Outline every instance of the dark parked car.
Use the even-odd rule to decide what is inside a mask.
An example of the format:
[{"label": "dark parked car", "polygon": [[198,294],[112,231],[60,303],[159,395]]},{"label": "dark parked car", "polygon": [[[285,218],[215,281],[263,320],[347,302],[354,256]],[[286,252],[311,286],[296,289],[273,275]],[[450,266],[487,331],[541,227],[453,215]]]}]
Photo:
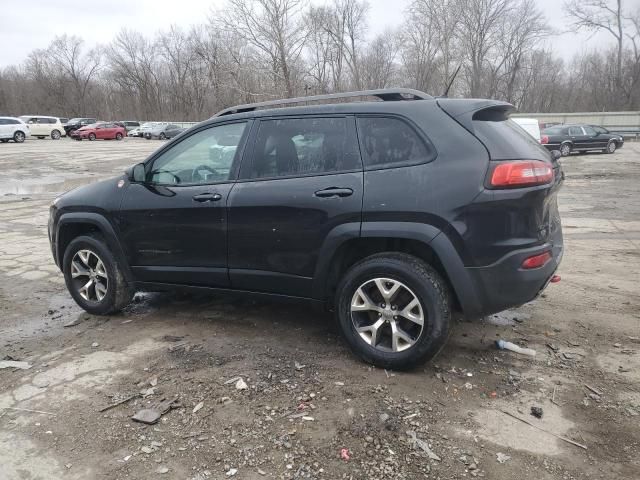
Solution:
[{"label": "dark parked car", "polygon": [[559,150],[562,156],[567,156],[573,152],[601,151],[608,153],[613,153],[624,145],[624,138],[620,135],[610,133],[601,127],[594,127],[589,125],[575,124],[568,125],[567,124],[550,127],[542,131],[542,143],[548,150]]},{"label": "dark parked car", "polygon": [[[473,319],[534,300],[553,278],[564,250],[556,197],[564,176],[555,157],[507,117],[514,107],[500,101],[435,98],[414,90],[390,89],[251,104],[230,108],[188,130],[118,177],[75,189],[57,198],[50,210],[49,236],[54,259],[62,271],[70,294],[81,307],[94,314],[108,314],[127,306],[136,290],[159,291],[179,288],[264,295],[307,302],[334,310],[347,343],[365,360],[387,368],[406,368],[436,356],[447,340],[453,309]],[[367,95],[384,101],[330,104],[274,109],[268,107],[320,100],[326,102]]]},{"label": "dark parked car", "polygon": [[158,139],[162,140],[172,138],[178,135],[187,129],[171,124],[158,124],[151,128],[151,129],[144,132],[144,138],[149,139]]},{"label": "dark parked car", "polygon": [[63,127],[68,136],[74,131],[84,126],[94,124],[98,121],[94,118],[73,118],[66,123]]}]

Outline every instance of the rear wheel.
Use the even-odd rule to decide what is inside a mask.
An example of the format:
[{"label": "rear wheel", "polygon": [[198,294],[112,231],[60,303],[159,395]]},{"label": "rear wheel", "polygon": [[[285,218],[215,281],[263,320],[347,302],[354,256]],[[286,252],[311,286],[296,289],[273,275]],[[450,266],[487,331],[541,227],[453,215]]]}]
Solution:
[{"label": "rear wheel", "polygon": [[345,275],[337,290],[337,314],[342,333],[354,352],[366,361],[383,368],[408,369],[433,358],[442,348],[448,339],[451,300],[447,285],[433,268],[421,260],[410,255],[398,253],[385,253],[371,256],[354,265]]},{"label": "rear wheel", "polygon": [[123,136],[122,133],[118,132],[115,137],[115,139],[119,141],[122,140]]},{"label": "rear wheel", "polygon": [[560,151],[562,156],[565,157],[570,155],[572,149],[570,144],[569,143],[565,143],[560,146]]},{"label": "rear wheel", "polygon": [[23,132],[19,131],[17,131],[16,133],[15,131],[13,138],[14,142],[19,143],[23,143],[25,139],[25,135]]},{"label": "rear wheel", "polygon": [[165,140],[166,138],[166,137],[165,133],[160,133],[159,138],[161,140]]},{"label": "rear wheel", "polygon": [[63,269],[66,285],[71,295],[79,306],[90,313],[100,315],[111,314],[124,308],[130,301],[133,295],[133,290],[127,285],[121,267],[101,236],[96,235],[78,237],[71,241],[65,252],[63,260]]},{"label": "rear wheel", "polygon": [[61,137],[61,132],[57,130],[53,130],[51,133],[51,139],[55,140],[59,140]]}]

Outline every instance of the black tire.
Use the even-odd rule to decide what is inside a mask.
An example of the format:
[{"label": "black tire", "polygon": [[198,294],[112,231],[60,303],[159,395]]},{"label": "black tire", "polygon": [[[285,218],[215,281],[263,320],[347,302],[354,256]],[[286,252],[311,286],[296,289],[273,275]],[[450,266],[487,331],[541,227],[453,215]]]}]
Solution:
[{"label": "black tire", "polygon": [[162,134],[161,132],[158,138],[161,140],[165,140],[166,139],[166,135],[162,132]]},{"label": "black tire", "polygon": [[[336,302],[337,320],[343,335],[353,351],[365,361],[380,367],[398,370],[410,369],[435,357],[444,346],[448,338],[451,315],[451,296],[447,284],[433,268],[422,260],[407,254],[390,252],[370,256],[359,262],[349,269],[342,279],[337,289]],[[356,330],[352,317],[351,306],[352,299],[359,287],[374,278],[391,279],[400,282],[410,289],[420,303],[425,315],[422,329],[412,345],[405,350],[397,352],[374,347],[365,341]]]},{"label": "black tire", "polygon": [[120,132],[116,133],[115,139],[118,141],[122,140],[123,136]]},{"label": "black tire", "polygon": [[13,139],[15,143],[23,143],[25,140],[25,136],[24,132],[20,131],[16,131],[13,136]]},{"label": "black tire", "polygon": [[617,144],[614,140],[610,140],[608,144],[606,149],[605,152],[611,154],[615,153],[615,152],[617,148]]},{"label": "black tire", "polygon": [[572,145],[569,143],[565,143],[560,146],[560,150],[561,156],[565,157],[569,156],[572,150]]},{"label": "black tire", "polygon": [[[123,274],[122,267],[110,250],[102,236],[98,234],[92,234],[77,237],[70,242],[65,251],[63,259],[63,271],[67,288],[73,298],[78,305],[89,313],[97,315],[107,315],[117,312],[129,304],[135,292],[127,283]],[[108,281],[105,295],[100,301],[84,299],[78,289],[79,280],[72,278],[71,269],[71,263],[76,253],[81,250],[88,250],[94,253],[104,264]]]},{"label": "black tire", "polygon": [[88,136],[88,138],[91,142],[92,141],[96,140],[96,135],[94,133],[90,133]]},{"label": "black tire", "polygon": [[57,130],[53,130],[51,133],[51,139],[55,140],[59,140],[61,137],[61,132]]}]

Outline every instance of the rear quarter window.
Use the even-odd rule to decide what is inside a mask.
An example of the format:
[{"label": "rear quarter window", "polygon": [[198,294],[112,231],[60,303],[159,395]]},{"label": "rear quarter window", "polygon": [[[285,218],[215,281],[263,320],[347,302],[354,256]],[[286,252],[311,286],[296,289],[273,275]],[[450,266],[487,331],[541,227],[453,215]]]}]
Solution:
[{"label": "rear quarter window", "polygon": [[365,169],[367,170],[425,163],[434,159],[436,155],[435,148],[419,136],[415,130],[406,122],[398,118],[377,117],[358,117],[357,122],[361,153]]},{"label": "rear quarter window", "polygon": [[534,138],[526,132],[514,121],[505,116],[504,112],[487,109],[474,114],[472,123],[474,135],[483,143],[488,150],[492,160],[542,159],[549,160],[549,152]]}]

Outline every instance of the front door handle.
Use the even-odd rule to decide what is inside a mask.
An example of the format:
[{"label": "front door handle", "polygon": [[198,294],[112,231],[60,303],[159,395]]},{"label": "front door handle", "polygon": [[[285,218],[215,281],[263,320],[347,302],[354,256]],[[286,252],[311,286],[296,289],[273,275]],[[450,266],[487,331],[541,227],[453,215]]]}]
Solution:
[{"label": "front door handle", "polygon": [[193,196],[193,200],[197,202],[208,202],[219,201],[222,197],[219,193],[215,193],[207,192],[208,193],[204,193]]},{"label": "front door handle", "polygon": [[349,188],[330,187],[315,192],[314,196],[323,198],[334,197],[347,197],[353,194],[353,190]]}]

